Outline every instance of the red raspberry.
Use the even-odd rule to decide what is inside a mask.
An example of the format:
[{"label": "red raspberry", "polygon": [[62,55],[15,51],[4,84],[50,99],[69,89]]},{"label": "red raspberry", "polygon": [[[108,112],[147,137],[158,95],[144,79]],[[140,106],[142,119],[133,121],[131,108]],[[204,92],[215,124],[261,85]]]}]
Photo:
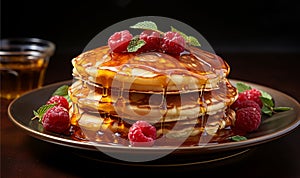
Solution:
[{"label": "red raspberry", "polygon": [[236,100],[231,106],[231,108],[235,110],[236,112],[239,109],[249,107],[253,107],[260,112],[261,112],[261,108],[258,103],[252,100],[247,100],[239,101],[241,100]]},{"label": "red raspberry", "polygon": [[151,146],[153,145],[156,138],[156,128],[147,122],[145,121],[137,121],[130,127],[128,135],[128,138],[132,146]]},{"label": "red raspberry", "polygon": [[66,98],[62,96],[56,95],[54,96],[53,96],[48,100],[46,104],[50,104],[57,103],[56,105],[59,106],[61,106],[67,109],[68,111],[69,109],[69,104]]},{"label": "red raspberry", "polygon": [[161,44],[161,48],[164,52],[172,54],[176,54],[177,55],[184,51],[185,47],[185,41],[184,39],[179,33],[170,31],[168,32],[166,32],[163,36]]},{"label": "red raspberry", "polygon": [[259,126],[261,122],[261,114],[256,108],[252,107],[245,107],[247,108],[242,108],[237,110],[236,113],[236,120],[234,124],[234,129],[243,132],[251,132],[256,130]]},{"label": "red raspberry", "polygon": [[155,51],[159,49],[160,47],[160,33],[155,31],[150,30],[146,30],[144,31],[140,34],[139,38],[145,41],[147,43],[139,50],[144,51]]},{"label": "red raspberry", "polygon": [[238,99],[237,99],[238,101],[236,102],[241,102],[247,100],[252,100],[258,103],[261,109],[263,105],[261,99],[260,100],[261,93],[260,91],[254,88],[253,89],[247,90],[243,92],[239,93]]},{"label": "red raspberry", "polygon": [[43,116],[42,120],[42,124],[45,130],[57,133],[64,133],[70,126],[70,120],[69,113],[66,108],[65,108],[61,106],[54,106],[46,111],[46,112]]},{"label": "red raspberry", "polygon": [[129,43],[133,37],[131,33],[127,30],[122,30],[124,31],[117,32],[113,34],[113,35],[109,37],[108,41],[108,45],[112,51],[118,53],[127,52],[127,47]]}]

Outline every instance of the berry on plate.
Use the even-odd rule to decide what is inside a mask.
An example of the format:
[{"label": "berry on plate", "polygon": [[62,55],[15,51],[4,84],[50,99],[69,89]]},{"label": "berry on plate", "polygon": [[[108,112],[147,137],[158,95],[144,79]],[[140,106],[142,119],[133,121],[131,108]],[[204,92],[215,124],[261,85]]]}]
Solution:
[{"label": "berry on plate", "polygon": [[42,123],[43,127],[45,130],[57,133],[63,133],[68,130],[68,129],[70,126],[70,120],[69,113],[67,109],[61,106],[53,106],[52,108],[48,109],[45,113],[42,118]]},{"label": "berry on plate", "polygon": [[242,100],[242,101],[238,99],[231,105],[231,108],[235,110],[236,112],[239,109],[249,107],[253,107],[260,112],[261,112],[261,108],[258,103],[252,100]]},{"label": "berry on plate", "polygon": [[237,102],[241,102],[247,100],[252,100],[258,103],[261,109],[263,105],[263,104],[260,98],[262,94],[261,93],[258,89],[252,88],[253,89],[246,90],[242,92],[240,92],[237,100],[239,101]]},{"label": "berry on plate", "polygon": [[156,138],[156,128],[147,122],[145,121],[137,121],[130,127],[128,135],[128,138],[132,146],[153,146],[154,143]]},{"label": "berry on plate", "polygon": [[127,52],[127,46],[128,46],[130,42],[133,37],[131,33],[127,30],[122,30],[124,31],[116,32],[111,36],[109,37],[108,41],[108,45],[112,51],[118,53]]},{"label": "berry on plate", "polygon": [[261,112],[259,111],[254,107],[244,107],[246,108],[241,108],[236,111],[236,120],[234,124],[234,129],[241,132],[247,133],[255,131],[260,126],[261,120]]},{"label": "berry on plate", "polygon": [[61,106],[67,109],[68,111],[69,109],[69,103],[65,97],[57,95],[53,96],[48,100],[46,104],[52,104],[56,103],[57,106]]}]

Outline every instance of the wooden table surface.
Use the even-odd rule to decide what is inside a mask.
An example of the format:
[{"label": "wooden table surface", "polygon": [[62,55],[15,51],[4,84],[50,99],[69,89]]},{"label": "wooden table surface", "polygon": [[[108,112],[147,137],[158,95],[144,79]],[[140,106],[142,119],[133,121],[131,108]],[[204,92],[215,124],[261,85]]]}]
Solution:
[{"label": "wooden table surface", "polygon": [[[5,178],[26,177],[92,177],[90,176],[101,177],[132,176],[137,177],[146,175],[155,176],[182,176],[186,177],[192,175],[199,177],[213,177],[223,175],[234,177],[300,177],[300,127],[297,128],[287,135],[273,141],[258,146],[252,149],[246,154],[240,156],[217,164],[198,164],[186,166],[172,167],[149,167],[122,165],[114,164],[79,156],[80,150],[51,143],[46,142],[32,137],[28,135],[10,121],[7,112],[7,107],[10,101],[1,100],[1,177]],[[282,53],[278,52],[268,53],[259,52],[255,53],[245,53],[234,52],[220,54],[229,64],[231,68],[230,78],[247,81],[270,87],[285,93],[300,101],[299,70],[300,53]],[[46,81],[45,85],[69,79],[72,79],[71,72],[70,58],[76,54],[56,54],[51,61],[47,73]]]}]

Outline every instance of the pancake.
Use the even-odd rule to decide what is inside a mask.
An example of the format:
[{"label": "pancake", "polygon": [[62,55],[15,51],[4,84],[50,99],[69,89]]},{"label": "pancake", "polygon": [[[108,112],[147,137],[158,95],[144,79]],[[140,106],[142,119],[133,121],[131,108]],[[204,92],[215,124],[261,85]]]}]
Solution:
[{"label": "pancake", "polygon": [[[200,144],[201,137],[205,137],[211,139],[211,142],[221,140],[225,133],[227,137],[229,133],[228,130],[234,121],[235,117],[235,112],[230,109],[226,109],[226,111],[221,111],[213,115],[204,115],[200,117],[185,119],[186,120],[167,122],[163,122],[151,123],[156,128],[157,132],[157,139],[160,143],[156,144],[158,145],[165,146],[175,144],[192,145],[196,145]],[[78,122],[81,132],[77,133],[77,137],[80,139],[85,139],[85,140],[111,144],[112,143],[116,144],[129,145],[127,136],[129,132],[130,127],[134,122],[125,118],[120,119],[119,117],[108,116],[107,114],[87,111],[84,111],[79,108],[80,118]],[[202,140],[204,144],[207,142]]]},{"label": "pancake", "polygon": [[221,57],[195,47],[190,47],[189,50],[182,53],[178,56],[174,56],[159,52],[129,53],[113,53],[108,46],[103,46],[83,53],[76,57],[72,60],[74,81],[69,88],[69,95],[74,105],[70,111],[72,115],[72,124],[80,127],[85,132],[79,135],[90,140],[110,142],[124,144],[124,140],[127,140],[127,136],[130,126],[138,120],[144,120],[156,127],[158,139],[165,137],[174,141],[179,140],[183,138],[192,144],[196,144],[204,132],[217,138],[223,134],[221,131],[233,125],[235,121],[235,112],[230,109],[230,105],[237,99],[238,94],[236,89],[227,78],[230,70],[229,66]]},{"label": "pancake", "polygon": [[190,47],[189,51],[176,57],[160,52],[132,53],[112,53],[107,45],[86,52],[78,56],[72,60],[74,77],[83,80],[89,81],[93,83],[98,84],[106,88],[118,88],[126,86],[131,90],[142,92],[163,92],[165,89],[168,92],[188,91],[197,90],[211,90],[218,87],[219,81],[225,78],[229,73],[229,66],[221,57],[195,47]]},{"label": "pancake", "polygon": [[[203,93],[196,92],[176,93],[164,95],[160,93],[145,93],[120,91],[119,89],[109,90],[103,98],[103,88],[99,88],[86,82],[78,80],[79,81],[74,82],[70,90],[69,94],[71,97],[73,102],[79,105],[80,107],[93,112],[105,112],[111,115],[121,115],[132,120],[140,120],[141,117],[149,122],[154,123],[160,120],[164,120],[164,122],[183,120],[189,117],[198,117],[206,114],[211,115],[224,110],[235,101],[237,94],[235,88],[231,86],[227,80],[219,83],[219,89],[208,91],[201,92]],[[163,119],[161,113],[165,113]],[[122,92],[122,97],[118,94]]]}]

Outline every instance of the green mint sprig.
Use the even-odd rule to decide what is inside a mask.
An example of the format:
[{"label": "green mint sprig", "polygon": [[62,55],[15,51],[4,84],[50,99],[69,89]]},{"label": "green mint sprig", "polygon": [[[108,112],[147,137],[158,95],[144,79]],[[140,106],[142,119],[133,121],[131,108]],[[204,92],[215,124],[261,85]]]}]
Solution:
[{"label": "green mint sprig", "polygon": [[36,111],[34,110],[33,112],[34,116],[31,120],[35,119],[36,118],[40,119],[39,120],[39,122],[41,122],[44,115],[47,111],[48,110],[55,106],[57,104],[55,103],[51,103],[53,104],[48,104],[40,106]]},{"label": "green mint sprig", "polygon": [[[54,103],[50,104],[46,104],[41,106],[36,110],[33,110],[34,117],[30,120],[33,120],[37,118],[39,119],[39,122],[41,122],[43,117],[46,112],[57,104],[58,103]],[[53,96],[57,95],[65,97],[68,101],[69,102],[71,102],[71,100],[68,94],[68,90],[69,86],[67,85],[62,85],[53,92],[52,95]]]},{"label": "green mint sprig", "polygon": [[127,47],[127,51],[130,52],[135,52],[139,50],[137,49],[139,49],[147,43],[143,40],[138,38],[140,37],[138,36],[134,36],[136,37],[133,37],[129,43],[129,45]]},{"label": "green mint sprig", "polygon": [[[275,105],[274,100],[270,94],[264,91],[260,90],[259,90],[261,93],[260,99],[261,99],[263,105],[262,109],[262,113],[268,115],[268,116],[272,116],[274,114],[278,112],[287,111],[292,109],[291,107],[287,107],[283,106],[275,107]],[[244,92],[244,91],[252,89],[252,87],[251,86],[241,82],[237,82],[239,83],[236,83],[236,87],[238,91],[238,93]]]},{"label": "green mint sprig", "polygon": [[67,85],[63,85],[61,86],[54,91],[52,95],[52,96],[57,95],[65,97],[70,104],[71,100],[68,94],[68,92],[69,86]]},{"label": "green mint sprig", "polygon": [[159,32],[161,34],[165,33],[161,31],[160,31],[155,23],[151,21],[142,21],[144,22],[139,22],[136,24],[132,26],[130,26],[130,28],[137,29],[147,30],[151,30]]},{"label": "green mint sprig", "polygon": [[247,137],[238,135],[236,135],[234,136],[228,137],[229,140],[234,141],[236,142],[241,141],[247,140]]},{"label": "green mint sprig", "polygon": [[236,82],[236,87],[238,91],[238,93],[244,92],[244,91],[252,89],[251,88],[251,86],[247,85],[244,83],[238,82],[237,84]]}]

